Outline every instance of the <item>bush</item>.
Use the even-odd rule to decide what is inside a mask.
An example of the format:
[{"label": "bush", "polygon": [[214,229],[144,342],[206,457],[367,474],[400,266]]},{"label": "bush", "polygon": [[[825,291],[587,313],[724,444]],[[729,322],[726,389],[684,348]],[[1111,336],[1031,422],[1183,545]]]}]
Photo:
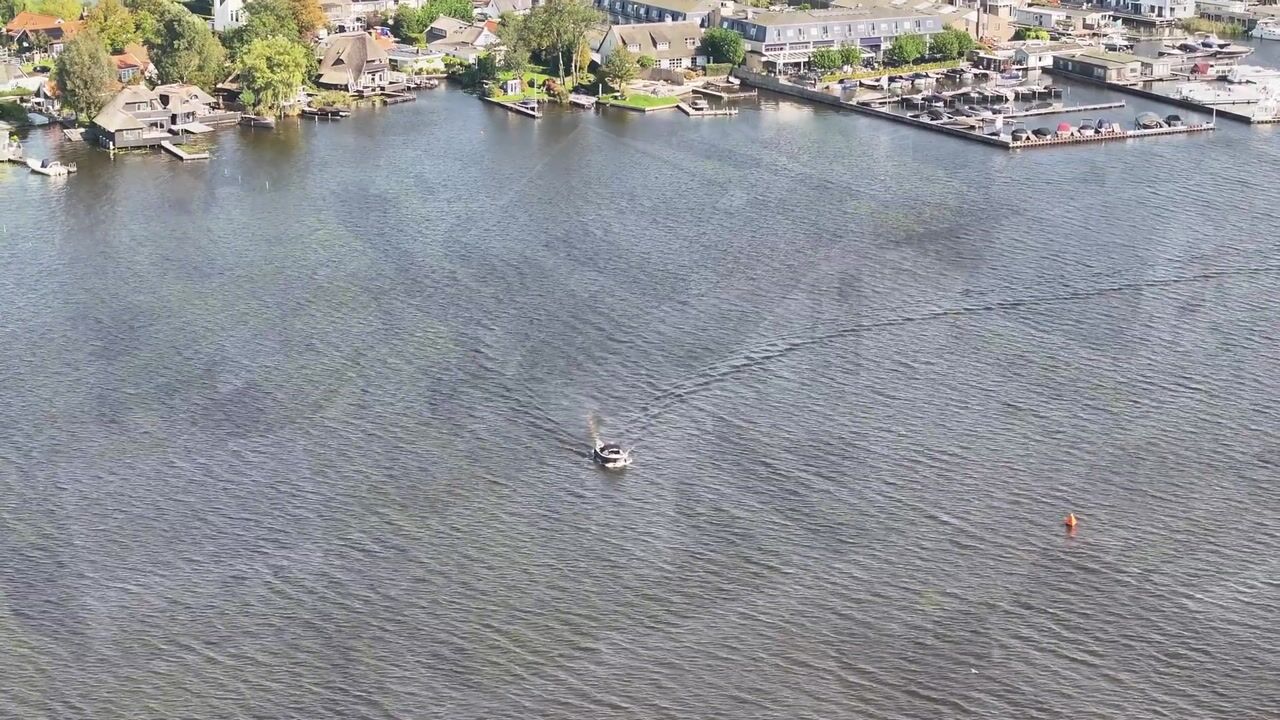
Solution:
[{"label": "bush", "polygon": [[705,66],[705,74],[710,77],[727,76],[731,71],[733,67],[731,64],[725,63],[713,63]]},{"label": "bush", "polygon": [[0,90],[0,97],[16,97],[20,98],[29,96],[33,93],[28,89],[19,87],[9,90]]},{"label": "bush", "polygon": [[639,55],[637,58],[637,64],[640,69],[650,69],[656,66],[656,60],[653,56],[643,55]]},{"label": "bush", "polygon": [[1016,30],[1013,36],[1013,40],[1018,41],[1026,41],[1037,40],[1048,41],[1051,37],[1046,29],[1040,28],[1021,27]]},{"label": "bush", "polygon": [[28,124],[27,111],[16,102],[10,101],[0,101],[0,120],[13,125],[23,125]]},{"label": "bush", "polygon": [[316,94],[312,100],[312,105],[316,107],[351,107],[351,98],[349,94],[345,92],[337,90],[325,90]]}]

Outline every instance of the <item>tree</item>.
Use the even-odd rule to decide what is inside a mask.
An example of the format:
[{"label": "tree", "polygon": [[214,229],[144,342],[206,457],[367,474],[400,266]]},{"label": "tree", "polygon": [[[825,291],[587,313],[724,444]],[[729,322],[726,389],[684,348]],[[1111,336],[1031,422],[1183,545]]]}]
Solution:
[{"label": "tree", "polygon": [[810,63],[814,69],[829,71],[839,69],[845,64],[841,53],[837,48],[820,48],[812,51],[810,58]]},{"label": "tree", "polygon": [[745,56],[745,50],[742,36],[735,31],[724,28],[710,28],[703,34],[702,43],[703,52],[715,63],[728,63],[734,65],[741,64]]},{"label": "tree", "polygon": [[1048,31],[1042,28],[1033,28],[1023,27],[1017,29],[1013,36],[1013,40],[1018,41],[1041,40],[1048,41],[1050,38]]},{"label": "tree", "polygon": [[617,90],[620,95],[626,97],[626,84],[635,79],[638,73],[638,65],[635,55],[623,47],[617,47],[607,57],[600,73],[608,84]]},{"label": "tree", "polygon": [[255,112],[262,114],[277,114],[285,102],[296,96],[307,79],[310,66],[308,46],[280,37],[254,40],[243,52],[237,64],[242,87],[252,93]]},{"label": "tree", "polygon": [[134,19],[130,11],[121,4],[119,0],[100,0],[89,12],[87,19],[87,27],[96,34],[111,52],[121,52],[126,45],[139,40]]},{"label": "tree", "polygon": [[585,0],[548,0],[532,10],[525,22],[528,32],[530,46],[556,58],[560,84],[565,85],[565,54],[572,56],[589,31],[603,19],[604,15]]},{"label": "tree", "polygon": [[0,23],[6,23],[11,20],[19,13],[25,10],[29,9],[30,0],[0,0]]},{"label": "tree", "polygon": [[656,66],[657,62],[655,57],[641,54],[636,56],[636,64],[639,69],[650,69]]},{"label": "tree", "polygon": [[840,53],[841,66],[856,66],[860,64],[863,53],[856,45],[843,45],[836,50]]},{"label": "tree", "polygon": [[66,21],[78,20],[81,16],[83,9],[83,5],[80,0],[33,0],[25,9],[36,13],[60,18]]},{"label": "tree", "polygon": [[131,13],[134,19],[136,32],[143,43],[151,45],[159,41],[159,29],[160,19],[170,12],[174,4],[172,0],[124,0],[124,5]]},{"label": "tree", "polygon": [[947,28],[931,37],[930,48],[933,53],[945,59],[958,59],[963,57],[977,45],[974,40],[966,31],[955,28]]},{"label": "tree", "polygon": [[896,37],[888,50],[884,54],[886,61],[893,65],[901,66],[910,64],[927,52],[927,41],[924,36],[916,34],[904,34]]},{"label": "tree", "polygon": [[282,38],[292,41],[302,41],[302,35],[295,20],[289,0],[249,0],[243,7],[248,16],[244,24],[225,33],[223,37],[227,50],[233,59],[238,59],[255,41],[274,37]]},{"label": "tree", "polygon": [[225,51],[210,30],[206,22],[180,6],[174,5],[161,20],[158,30],[159,40],[148,48],[160,84],[179,83],[194,84],[207,90],[224,77],[225,69]]},{"label": "tree", "polygon": [[294,22],[299,32],[305,35],[309,35],[325,25],[326,19],[318,0],[288,0]]},{"label": "tree", "polygon": [[64,48],[57,58],[55,69],[56,84],[63,105],[73,110],[81,120],[92,118],[101,108],[116,78],[115,67],[103,43],[92,31],[76,35]]}]

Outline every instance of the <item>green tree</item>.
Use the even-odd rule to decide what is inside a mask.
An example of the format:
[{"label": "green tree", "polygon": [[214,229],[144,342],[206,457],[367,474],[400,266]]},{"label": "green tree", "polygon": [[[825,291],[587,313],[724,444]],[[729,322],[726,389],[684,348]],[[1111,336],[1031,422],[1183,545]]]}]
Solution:
[{"label": "green tree", "polygon": [[208,90],[225,76],[225,51],[210,30],[206,22],[180,6],[174,5],[161,20],[158,30],[159,40],[148,48],[156,70],[160,84],[177,83],[193,84]]},{"label": "green tree", "polygon": [[885,51],[884,56],[888,63],[899,66],[908,65],[924,55],[927,50],[927,40],[924,36],[916,34],[904,34],[896,37],[890,47]]},{"label": "green tree", "polygon": [[91,119],[100,110],[116,78],[116,71],[103,43],[92,31],[79,34],[72,39],[58,56],[55,67],[55,78],[62,104],[74,111],[81,120]]},{"label": "green tree", "polygon": [[863,53],[861,49],[854,45],[843,45],[836,50],[840,53],[841,62],[841,66],[856,66],[860,64]]},{"label": "green tree", "polygon": [[30,0],[0,0],[0,23],[6,23],[12,19],[19,13],[29,8]]},{"label": "green tree", "polygon": [[249,0],[245,5],[244,9],[248,16],[244,24],[223,34],[223,40],[228,52],[233,59],[238,59],[255,41],[274,37],[278,37],[293,41],[302,41],[302,35],[295,21],[291,5],[288,0]]},{"label": "green tree", "polygon": [[254,110],[260,114],[277,114],[285,102],[295,97],[307,79],[310,66],[308,46],[281,37],[254,40],[244,51],[237,64],[242,87],[251,92],[255,101]]},{"label": "green tree", "polygon": [[940,56],[944,59],[957,59],[965,57],[969,51],[976,47],[976,43],[968,32],[955,28],[948,28],[932,36],[930,43],[930,50],[936,55]]},{"label": "green tree", "polygon": [[734,65],[741,64],[745,56],[745,49],[742,36],[735,31],[724,28],[710,28],[703,34],[702,43],[703,52],[708,56],[713,63],[728,63]]},{"label": "green tree", "polygon": [[635,55],[623,47],[617,47],[608,55],[601,69],[601,74],[605,81],[616,90],[621,96],[626,97],[627,83],[635,79],[638,73],[638,63]]},{"label": "green tree", "polygon": [[137,33],[143,43],[148,45],[155,44],[159,39],[159,29],[160,19],[173,10],[174,0],[124,0],[124,5],[132,13]]},{"label": "green tree", "polygon": [[119,52],[127,45],[139,40],[132,13],[117,0],[101,0],[91,9],[87,17],[87,27],[98,35],[110,52]]},{"label": "green tree", "polygon": [[565,58],[567,53],[572,60],[575,51],[590,30],[603,20],[604,15],[585,0],[547,0],[544,4],[534,7],[525,22],[528,29],[529,44],[532,48],[540,50],[547,56],[555,57],[561,86],[565,84]]},{"label": "green tree", "polygon": [[656,66],[657,62],[653,56],[640,54],[635,58],[637,67],[640,69],[650,69]]},{"label": "green tree", "polygon": [[70,21],[80,19],[83,9],[83,3],[79,0],[34,0],[26,9],[39,14],[48,15]]},{"label": "green tree", "polygon": [[1016,30],[1013,36],[1013,40],[1018,41],[1022,41],[1039,40],[1048,41],[1050,38],[1048,31],[1042,28],[1037,28],[1021,27]]},{"label": "green tree", "polygon": [[810,63],[813,68],[827,71],[839,69],[844,65],[842,54],[837,48],[820,48],[812,51],[810,58]]}]

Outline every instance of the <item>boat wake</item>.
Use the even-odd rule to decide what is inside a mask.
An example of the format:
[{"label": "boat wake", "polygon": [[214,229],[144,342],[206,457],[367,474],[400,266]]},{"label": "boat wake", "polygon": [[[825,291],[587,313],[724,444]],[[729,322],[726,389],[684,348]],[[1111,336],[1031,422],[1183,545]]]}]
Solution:
[{"label": "boat wake", "polygon": [[842,326],[811,326],[802,332],[774,338],[699,369],[691,376],[662,389],[639,409],[638,418],[633,424],[637,446],[648,431],[671,409],[696,396],[741,374],[807,348],[882,329],[951,318],[1003,312],[1014,312],[1022,309],[1085,301],[1107,296],[1173,287],[1233,277],[1280,274],[1280,266],[1259,266],[1210,270],[1192,275],[1118,283],[1074,291],[952,306]]}]

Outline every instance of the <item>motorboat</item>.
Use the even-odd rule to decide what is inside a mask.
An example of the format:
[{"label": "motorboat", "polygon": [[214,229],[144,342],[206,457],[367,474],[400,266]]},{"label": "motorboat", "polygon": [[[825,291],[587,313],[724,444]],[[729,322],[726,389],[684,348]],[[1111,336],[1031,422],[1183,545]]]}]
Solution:
[{"label": "motorboat", "polygon": [[1220,105],[1254,103],[1260,101],[1264,94],[1264,90],[1270,83],[1252,84],[1237,84],[1224,87],[1202,82],[1182,83],[1175,88],[1172,96],[1176,99],[1193,102],[1202,105]]},{"label": "motorboat", "polygon": [[1101,39],[1100,45],[1105,50],[1111,52],[1128,52],[1134,49],[1135,44],[1127,39],[1121,33],[1114,33]]},{"label": "motorboat", "polygon": [[1225,79],[1230,83],[1256,83],[1262,80],[1269,80],[1280,79],[1280,70],[1260,66],[1242,65],[1235,65],[1228,71]]},{"label": "motorboat", "polygon": [[1138,128],[1143,129],[1154,129],[1166,127],[1165,123],[1157,114],[1150,112],[1146,112],[1138,115],[1135,122]]},{"label": "motorboat", "polygon": [[689,103],[690,108],[696,111],[704,111],[709,109],[708,101],[704,98],[700,97],[696,97],[691,99]]},{"label": "motorboat", "polygon": [[628,467],[632,462],[630,451],[616,444],[607,443],[597,440],[592,453],[593,460],[598,464],[609,469],[618,469]]},{"label": "motorboat", "polygon": [[244,126],[256,128],[265,128],[270,129],[276,127],[276,121],[275,117],[245,114],[240,117],[239,124]]},{"label": "motorboat", "polygon": [[1273,17],[1260,19],[1250,34],[1251,38],[1269,40],[1280,40],[1280,19]]},{"label": "motorboat", "polygon": [[1019,128],[1012,131],[1011,138],[1013,142],[1023,142],[1028,140],[1031,138],[1031,134],[1027,130]]},{"label": "motorboat", "polygon": [[1175,49],[1179,50],[1182,57],[1191,58],[1205,57],[1216,54],[1214,50],[1206,48],[1197,42],[1189,40],[1184,40],[1177,45]]},{"label": "motorboat", "polygon": [[1098,131],[1094,120],[1090,118],[1084,118],[1080,123],[1077,129],[1077,133],[1082,136],[1092,136]]},{"label": "motorboat", "polygon": [[1054,131],[1046,127],[1041,127],[1033,130],[1032,133],[1037,139],[1046,139],[1051,137],[1054,135]]},{"label": "motorboat", "polygon": [[1168,127],[1182,127],[1184,124],[1183,120],[1178,114],[1170,114],[1165,117],[1165,122]]},{"label": "motorboat", "polygon": [[76,172],[77,168],[74,163],[64,165],[58,161],[49,159],[37,160],[39,159],[31,158],[25,162],[31,171],[48,176],[64,176]]},{"label": "motorboat", "polygon": [[1206,50],[1212,51],[1217,58],[1236,58],[1246,56],[1253,52],[1253,48],[1247,46],[1237,45],[1225,40],[1220,39],[1216,34],[1210,33],[1206,34],[1197,34],[1196,40],[1200,46]]},{"label": "motorboat", "polygon": [[1158,55],[1162,57],[1183,57],[1187,55],[1187,52],[1177,47],[1169,45],[1163,45],[1157,52]]},{"label": "motorboat", "polygon": [[1019,84],[1023,79],[1022,74],[1016,71],[1009,71],[1000,74],[997,78],[996,83],[999,86],[1010,86]]},{"label": "motorboat", "polygon": [[1060,122],[1057,127],[1056,133],[1058,137],[1064,138],[1070,136],[1074,133],[1074,129],[1070,123],[1066,122]]}]

